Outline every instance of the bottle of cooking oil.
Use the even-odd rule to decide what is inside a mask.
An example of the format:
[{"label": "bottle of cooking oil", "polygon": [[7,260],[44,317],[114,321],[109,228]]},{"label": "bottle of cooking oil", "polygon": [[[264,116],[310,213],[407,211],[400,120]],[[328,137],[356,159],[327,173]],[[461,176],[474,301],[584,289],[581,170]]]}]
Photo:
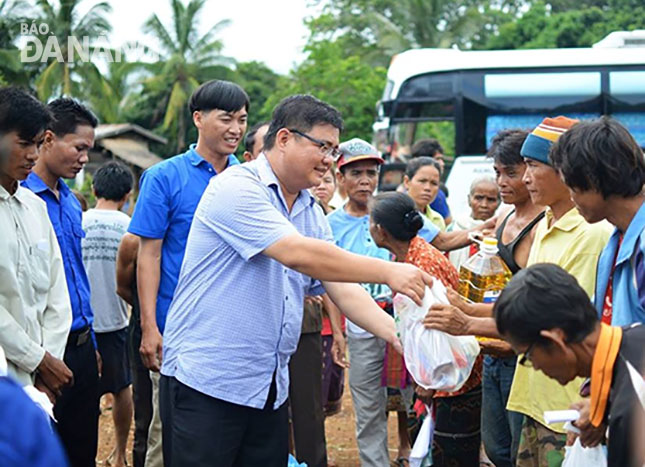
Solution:
[{"label": "bottle of cooking oil", "polygon": [[504,262],[497,254],[497,241],[495,238],[485,237],[483,241],[479,242],[480,248],[479,252],[474,255],[461,265],[459,272],[459,282],[458,293],[463,297],[471,302],[482,303],[494,303],[499,295],[510,279],[512,274]]}]

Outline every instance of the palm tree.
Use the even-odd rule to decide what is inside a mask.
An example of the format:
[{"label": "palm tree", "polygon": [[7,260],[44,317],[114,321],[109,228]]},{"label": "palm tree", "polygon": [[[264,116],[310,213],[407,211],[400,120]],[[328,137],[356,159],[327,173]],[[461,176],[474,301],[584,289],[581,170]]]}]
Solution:
[{"label": "palm tree", "polygon": [[27,3],[22,0],[0,0],[0,84],[18,84],[27,85],[29,80],[29,75],[28,71],[20,62],[20,51],[16,46],[15,42],[20,32],[20,24],[27,21],[24,16],[27,11],[28,7]]},{"label": "palm tree", "polygon": [[137,95],[145,74],[146,64],[138,61],[124,61],[109,62],[107,72],[103,75],[97,70],[87,75],[86,85],[90,92],[87,98],[92,108],[102,123],[121,123],[128,120],[128,113],[132,106],[136,104]]},{"label": "palm tree", "polygon": [[191,94],[199,85],[199,78],[205,75],[204,71],[211,67],[215,69],[217,65],[232,65],[234,60],[220,55],[223,45],[222,41],[214,38],[222,29],[230,24],[230,20],[222,20],[213,25],[203,36],[198,37],[198,17],[207,0],[190,0],[186,6],[181,0],[171,0],[173,19],[171,28],[166,28],[155,13],[144,24],[144,31],[154,37],[160,45],[160,50],[155,51],[160,57],[154,75],[144,82],[144,86],[152,94],[161,93],[164,107],[163,130],[168,131],[175,129],[177,150],[181,151],[185,147],[187,124],[189,116],[185,106]]},{"label": "palm tree", "polygon": [[59,95],[71,95],[82,98],[89,95],[89,91],[80,84],[84,81],[101,74],[95,64],[89,61],[83,61],[79,54],[73,53],[73,60],[68,61],[68,37],[75,36],[81,44],[84,37],[89,38],[90,52],[92,52],[100,36],[106,36],[111,30],[111,26],[106,16],[111,10],[111,6],[106,2],[97,3],[84,15],[78,19],[77,8],[81,0],[61,0],[57,10],[49,0],[37,0],[37,5],[40,9],[42,15],[39,21],[48,25],[50,34],[38,37],[44,45],[50,36],[55,37],[60,48],[64,60],[60,61],[54,58],[49,60],[36,79],[36,89],[39,96],[42,100]]}]

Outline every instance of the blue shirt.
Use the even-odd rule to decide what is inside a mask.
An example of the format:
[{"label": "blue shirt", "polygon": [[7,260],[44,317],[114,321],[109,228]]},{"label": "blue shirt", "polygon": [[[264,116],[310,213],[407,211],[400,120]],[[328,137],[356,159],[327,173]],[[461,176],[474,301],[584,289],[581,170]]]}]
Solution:
[{"label": "blue shirt", "polygon": [[[156,320],[160,333],[164,333],[166,317],[177,283],[181,266],[183,260],[189,231],[196,208],[211,178],[217,174],[213,166],[197,153],[194,144],[186,152],[163,161],[151,167],[144,172],[141,179],[139,195],[128,231],[141,237],[153,239],[163,239],[160,269],[160,279],[156,305]],[[234,155],[228,155],[228,166],[239,164]]]},{"label": "blue shirt", "polygon": [[65,454],[60,441],[52,428],[46,413],[34,403],[19,385],[7,377],[0,377],[0,460],[3,467],[63,467],[68,465]]},{"label": "blue shirt", "polygon": [[262,254],[265,249],[287,235],[296,234],[332,241],[331,233],[322,210],[307,190],[301,191],[289,213],[277,179],[266,157],[261,155],[257,160],[231,168],[210,182],[197,209],[187,242],[186,253],[175,295],[168,314],[164,338],[162,374],[174,377],[189,387],[215,398],[237,404],[260,409],[265,406],[274,372],[276,380],[277,394],[274,408],[281,407],[288,395],[288,360],[296,349],[300,335],[304,296],[325,293],[321,283],[289,268]]},{"label": "blue shirt", "polygon": [[429,218],[422,214],[423,221],[424,223],[423,227],[419,230],[418,235],[429,243],[431,243],[441,231],[438,226],[433,223]]},{"label": "blue shirt", "polygon": [[[358,217],[347,214],[344,206],[328,214],[327,218],[331,228],[336,245],[353,253],[389,261],[391,256],[389,251],[376,245],[369,231],[369,215]],[[385,284],[373,284],[365,283],[361,286],[369,292],[373,299],[380,301],[391,300],[391,291]],[[348,321],[348,333],[354,337],[367,338],[373,336],[371,334],[349,320]]]},{"label": "blue shirt", "polygon": [[626,230],[617,257],[616,254],[620,233],[617,228],[613,233],[601,254],[598,262],[594,304],[601,319],[603,306],[609,280],[615,259],[615,269],[613,277],[612,318],[611,322],[612,326],[625,326],[637,322],[645,322],[645,266],[644,262],[645,248],[645,203],[643,203]]},{"label": "blue shirt", "polygon": [[54,229],[60,248],[63,260],[66,280],[73,314],[71,331],[75,331],[87,326],[91,326],[93,322],[93,311],[91,307],[89,282],[82,259],[81,240],[86,236],[82,226],[82,209],[78,200],[62,179],[58,180],[59,197],[56,196],[36,173],[32,172],[22,184],[43,199],[47,205],[48,215]]},{"label": "blue shirt", "polygon": [[434,201],[430,204],[430,208],[439,213],[444,219],[450,216],[450,211],[449,207],[447,203],[447,198],[443,190],[439,189],[436,196]]}]

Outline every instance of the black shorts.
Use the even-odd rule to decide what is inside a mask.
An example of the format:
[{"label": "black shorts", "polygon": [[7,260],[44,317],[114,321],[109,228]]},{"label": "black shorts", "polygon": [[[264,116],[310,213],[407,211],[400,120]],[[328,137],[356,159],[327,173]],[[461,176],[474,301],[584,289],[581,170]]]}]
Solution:
[{"label": "black shorts", "polygon": [[127,348],[127,328],[117,331],[102,333],[96,333],[96,337],[98,348],[102,361],[102,372],[99,386],[101,395],[108,393],[116,394],[131,384],[131,374]]}]

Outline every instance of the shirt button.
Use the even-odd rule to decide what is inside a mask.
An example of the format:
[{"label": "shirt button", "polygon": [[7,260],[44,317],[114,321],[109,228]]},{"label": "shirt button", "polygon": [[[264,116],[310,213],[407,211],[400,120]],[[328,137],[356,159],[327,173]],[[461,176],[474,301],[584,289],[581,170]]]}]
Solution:
[{"label": "shirt button", "polygon": [[286,295],[285,300],[288,301],[288,296],[287,297]]},{"label": "shirt button", "polygon": [[213,169],[212,168],[208,168],[209,173],[210,172],[213,172]]}]

